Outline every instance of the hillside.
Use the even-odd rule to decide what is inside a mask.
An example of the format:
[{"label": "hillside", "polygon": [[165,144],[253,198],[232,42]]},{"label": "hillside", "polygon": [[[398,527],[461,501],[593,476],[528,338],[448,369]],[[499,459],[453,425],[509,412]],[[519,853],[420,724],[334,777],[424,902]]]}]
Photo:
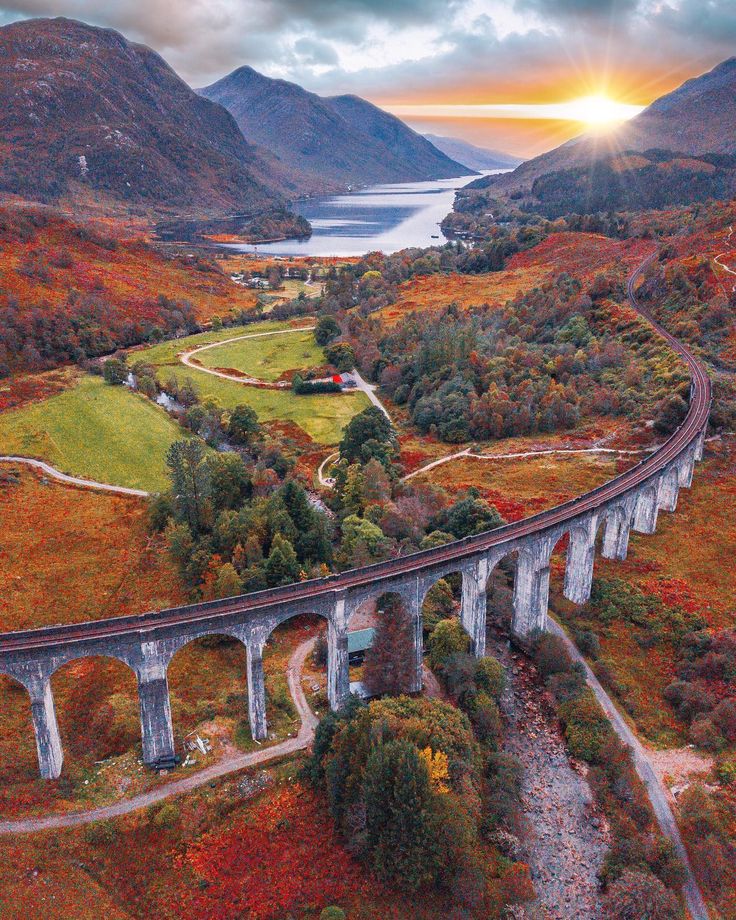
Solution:
[{"label": "hillside", "polygon": [[715,154],[730,156],[736,154],[736,56],[723,62],[707,73],[687,81],[676,90],[658,99],[637,116],[607,135],[594,137],[582,135],[551,151],[524,163],[512,173],[493,180],[479,180],[499,195],[530,191],[535,178],[568,169],[582,168],[625,152],[667,151],[672,154],[671,159],[678,159],[675,155],[700,156]]},{"label": "hillside", "polygon": [[198,91],[205,97],[222,105],[233,115],[245,137],[272,152],[283,166],[295,175],[313,192],[336,190],[348,185],[419,180],[459,176],[467,173],[467,168],[450,159],[395,117],[356,97],[323,98],[287,81],[268,78],[245,65],[213,84]]},{"label": "hillside", "polygon": [[427,134],[423,135],[438,149],[453,159],[473,170],[483,170],[512,169],[522,162],[520,158],[509,155],[500,151],[477,146],[460,138]]},{"label": "hillside", "polygon": [[64,18],[15,22],[0,29],[0,194],[38,201],[117,210],[217,213],[261,209],[290,191],[288,179],[269,155],[246,143],[230,113],[193,92],[156,53],[145,47],[130,42],[117,33]]}]

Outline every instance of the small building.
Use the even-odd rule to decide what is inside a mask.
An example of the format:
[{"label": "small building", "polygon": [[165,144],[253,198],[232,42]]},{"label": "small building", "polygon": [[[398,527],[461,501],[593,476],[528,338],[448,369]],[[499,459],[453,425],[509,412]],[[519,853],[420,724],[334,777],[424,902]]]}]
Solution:
[{"label": "small building", "polygon": [[375,635],[375,628],[370,627],[365,629],[357,630],[348,633],[348,660],[350,665],[357,665],[362,664],[368,649],[372,646]]}]

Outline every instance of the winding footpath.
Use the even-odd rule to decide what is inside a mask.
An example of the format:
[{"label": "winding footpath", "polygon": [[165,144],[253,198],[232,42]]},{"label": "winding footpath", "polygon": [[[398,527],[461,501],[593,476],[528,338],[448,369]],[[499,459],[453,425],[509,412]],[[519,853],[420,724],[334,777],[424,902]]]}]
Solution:
[{"label": "winding footpath", "polygon": [[0,821],[0,835],[33,833],[53,829],[69,828],[119,817],[179,795],[186,794],[216,779],[243,769],[272,761],[295,753],[306,748],[311,744],[318,721],[308,704],[301,685],[301,678],[306,659],[313,649],[315,639],[313,638],[299,645],[290,657],[287,674],[289,688],[301,722],[297,735],[270,747],[224,759],[198,772],[128,799],[121,800],[110,805],[88,810],[35,818]]},{"label": "winding footpath", "polygon": [[683,885],[683,891],[689,912],[693,920],[709,920],[708,909],[695,877],[673,813],[669,805],[664,788],[651,763],[644,748],[602,686],[576,646],[557,622],[549,617],[549,630],[562,639],[571,657],[583,666],[588,683],[620,739],[630,748],[636,770],[645,788],[657,821],[664,836],[671,841],[686,870],[686,879]]},{"label": "winding footpath", "polygon": [[192,361],[194,356],[208,350],[235,342],[250,339],[283,335],[303,332],[314,331],[315,325],[306,326],[258,333],[253,333],[241,335],[203,345],[179,355],[181,363],[191,368],[217,377],[246,385],[272,389],[280,389],[289,387],[290,383],[285,381],[272,383],[246,375],[236,375],[214,369]]},{"label": "winding footpath", "polygon": [[150,497],[150,493],[143,490],[90,480],[73,476],[66,474],[43,461],[36,459],[22,456],[2,455],[0,459],[0,463],[21,464],[29,466],[42,472],[51,478],[66,484],[114,494],[146,498]]},{"label": "winding footpath", "polygon": [[[718,265],[722,269],[732,276],[736,276],[736,270],[731,269],[721,261],[723,257],[733,256],[731,240],[734,230],[733,226],[730,226],[728,234],[726,238],[726,243],[730,250],[718,254],[713,259],[714,263]],[[732,292],[736,292],[736,283],[732,287]]]}]

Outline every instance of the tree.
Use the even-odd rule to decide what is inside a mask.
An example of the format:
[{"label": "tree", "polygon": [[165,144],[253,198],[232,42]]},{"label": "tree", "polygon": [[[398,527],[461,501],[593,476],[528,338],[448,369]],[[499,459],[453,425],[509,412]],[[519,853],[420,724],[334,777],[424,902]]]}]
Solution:
[{"label": "tree", "polygon": [[493,529],[505,523],[503,519],[496,509],[478,496],[475,490],[471,489],[466,496],[455,501],[449,508],[445,510],[433,521],[433,525],[438,529],[449,533],[458,539]]},{"label": "tree", "polygon": [[300,572],[300,566],[293,546],[290,541],[277,533],[274,537],[269,555],[265,563],[265,573],[269,588],[292,583],[298,580]]},{"label": "tree", "polygon": [[204,445],[197,439],[192,438],[174,442],[166,453],[166,461],[170,474],[178,520],[186,521],[194,534],[201,532],[206,523],[211,486],[210,468],[205,456]]},{"label": "tree", "polygon": [[329,345],[325,348],[325,354],[329,362],[335,366],[339,372],[349,372],[355,367],[356,361],[355,354],[352,347],[347,343],[342,342]]},{"label": "tree", "polygon": [[228,426],[228,433],[231,440],[236,444],[246,446],[250,444],[259,435],[260,431],[257,414],[250,406],[244,405],[238,405],[231,411]]},{"label": "tree", "polygon": [[611,885],[605,900],[605,908],[607,920],[676,920],[682,916],[682,911],[676,896],[664,886],[662,882],[653,875],[646,872],[632,870],[626,872],[615,882]]},{"label": "tree", "polygon": [[238,509],[252,494],[252,481],[248,469],[240,456],[234,453],[217,454],[208,459],[211,481],[211,495],[213,507],[216,512],[226,509]]},{"label": "tree", "polygon": [[415,891],[434,879],[439,855],[432,844],[434,834],[431,805],[432,792],[426,763],[415,746],[408,741],[395,740],[376,745],[367,759],[364,776],[364,788],[366,819],[366,837],[374,869],[380,878]]},{"label": "tree", "polygon": [[378,407],[370,406],[352,418],[346,427],[340,445],[340,455],[350,463],[358,462],[367,463],[373,456],[385,466],[393,459],[397,450],[395,433],[390,421]]},{"label": "tree", "polygon": [[242,581],[236,570],[232,564],[228,562],[218,567],[213,589],[214,598],[222,598],[235,596],[242,593],[243,586]]},{"label": "tree", "polygon": [[103,369],[103,377],[108,384],[115,385],[121,385],[125,383],[128,377],[129,371],[125,361],[120,359],[112,358],[104,362]]},{"label": "tree", "polygon": [[440,669],[447,658],[455,654],[468,652],[470,645],[470,638],[456,618],[450,618],[439,622],[430,636],[428,642],[428,653],[430,665],[433,669]]},{"label": "tree", "polygon": [[430,589],[426,595],[422,610],[423,628],[425,636],[429,636],[440,621],[451,617],[455,608],[455,599],[449,583],[444,579],[440,579]]},{"label": "tree", "polygon": [[322,346],[326,346],[341,334],[341,329],[332,315],[326,315],[319,318],[314,331],[314,336],[318,345]]},{"label": "tree", "polygon": [[372,646],[366,653],[363,680],[372,697],[383,693],[394,696],[410,691],[415,671],[414,638],[413,626],[402,602],[393,596],[387,599],[378,612],[378,621]]}]

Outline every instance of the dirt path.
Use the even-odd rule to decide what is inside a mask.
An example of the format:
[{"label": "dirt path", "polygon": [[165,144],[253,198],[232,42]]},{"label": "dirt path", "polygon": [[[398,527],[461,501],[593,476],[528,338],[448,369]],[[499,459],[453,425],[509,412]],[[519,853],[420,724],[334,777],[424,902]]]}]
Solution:
[{"label": "dirt path", "polygon": [[118,817],[173,797],[187,793],[215,779],[251,766],[265,763],[296,752],[305,748],[311,743],[318,720],[309,707],[301,685],[301,676],[307,656],[311,653],[315,639],[311,639],[299,645],[290,658],[287,673],[289,688],[301,721],[297,735],[275,745],[220,761],[200,771],[140,795],[105,806],[87,811],[10,821],[0,821],[0,835],[29,833],[52,829],[78,826],[97,821]]},{"label": "dirt path", "polygon": [[114,485],[76,477],[63,473],[47,463],[36,459],[18,456],[8,456],[2,455],[0,459],[0,463],[12,463],[28,465],[43,472],[50,477],[65,484],[116,494],[147,498],[151,494],[142,490],[121,486]]},{"label": "dirt path", "polygon": [[181,363],[193,369],[221,378],[247,385],[271,388],[285,388],[291,385],[286,382],[269,383],[258,378],[243,375],[230,374],[192,362],[192,358],[201,352],[234,342],[249,339],[290,334],[301,332],[312,331],[315,325],[266,332],[245,334],[206,344],[190,351],[181,353],[179,357]]},{"label": "dirt path", "polygon": [[468,448],[435,460],[402,477],[403,482],[439,466],[457,459],[466,458],[483,461],[516,460],[547,455],[605,454],[618,456],[635,455],[654,452],[659,445],[650,448],[640,449],[620,449],[599,447],[583,448],[564,448],[533,450],[515,453],[487,454],[474,453]]},{"label": "dirt path", "polygon": [[552,711],[545,707],[540,682],[524,655],[512,652],[503,637],[489,634],[489,651],[507,667],[508,685],[501,702],[503,711],[509,722],[503,749],[519,758],[525,769],[522,793],[522,804],[526,827],[522,858],[529,864],[540,906],[549,920],[596,920],[602,916],[597,875],[608,847],[605,823],[595,811],[591,791],[586,780],[572,765]]},{"label": "dirt path", "polygon": [[549,629],[561,637],[573,659],[580,662],[585,669],[587,681],[617,734],[631,750],[635,768],[646,789],[656,818],[662,832],[672,843],[686,870],[686,878],[683,891],[692,920],[708,920],[709,914],[702,894],[696,880],[673,813],[669,805],[667,793],[649,758],[648,753],[611,700],[576,647],[556,621],[549,617]]}]

